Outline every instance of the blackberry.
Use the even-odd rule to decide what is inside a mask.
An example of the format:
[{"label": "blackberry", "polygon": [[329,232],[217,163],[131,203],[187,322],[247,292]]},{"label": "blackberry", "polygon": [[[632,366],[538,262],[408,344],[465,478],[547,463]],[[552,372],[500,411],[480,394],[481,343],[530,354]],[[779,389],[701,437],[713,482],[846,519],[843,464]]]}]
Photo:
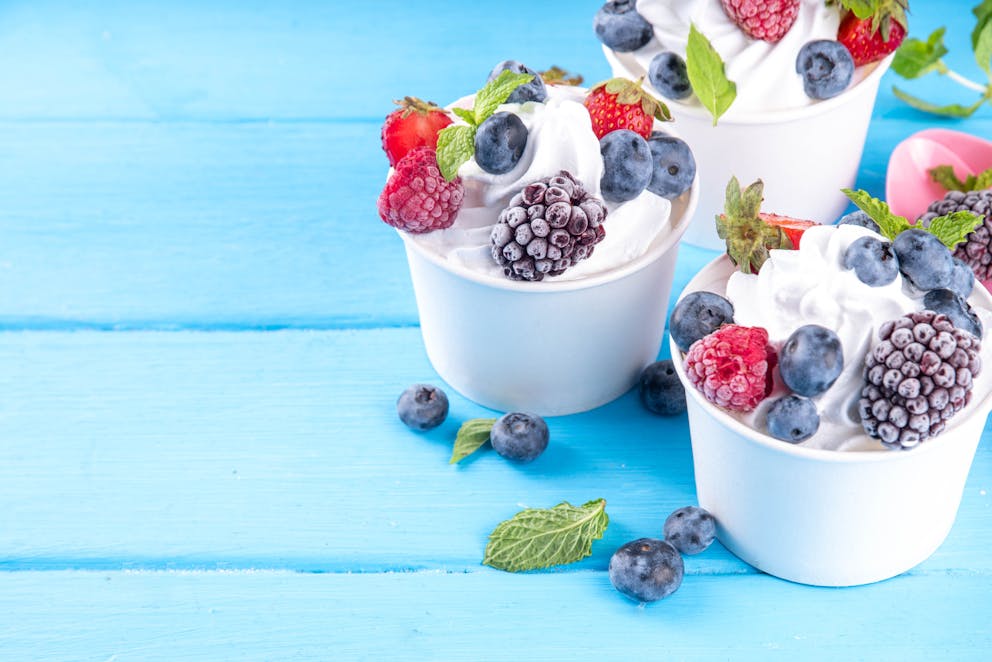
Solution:
[{"label": "blackberry", "polygon": [[602,200],[588,193],[575,177],[563,170],[556,175],[533,182],[514,195],[509,204],[501,213],[491,233],[491,248],[493,257],[504,269],[506,277],[515,280],[541,281],[546,276],[558,276],[576,263],[592,255],[594,246],[606,236],[603,222],[608,212]]},{"label": "blackberry", "polygon": [[970,192],[950,191],[941,199],[931,204],[926,213],[919,217],[919,222],[926,226],[936,217],[959,211],[970,211],[983,217],[983,223],[967,236],[965,241],[958,245],[953,255],[969,265],[979,280],[984,281],[992,277],[992,203],[992,190]]},{"label": "blackberry", "polygon": [[970,402],[974,377],[981,373],[980,340],[963,329],[956,328],[947,316],[925,309],[885,323],[879,329],[880,341],[866,357],[864,369],[865,382],[859,403],[859,410],[864,431],[890,448],[911,448],[943,431],[948,420]]}]

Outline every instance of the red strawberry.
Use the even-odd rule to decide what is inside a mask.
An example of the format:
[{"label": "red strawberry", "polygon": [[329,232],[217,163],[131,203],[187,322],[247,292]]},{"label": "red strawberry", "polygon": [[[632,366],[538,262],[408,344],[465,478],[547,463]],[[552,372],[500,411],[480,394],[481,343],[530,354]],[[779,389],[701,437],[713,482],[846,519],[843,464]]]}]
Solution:
[{"label": "red strawberry", "polygon": [[808,220],[802,220],[780,215],[763,212],[759,214],[759,218],[769,225],[782,229],[788,237],[794,249],[799,249],[801,238],[806,229],[812,226],[818,225],[818,223]]},{"label": "red strawberry", "polygon": [[636,132],[647,140],[651,135],[655,118],[662,121],[671,121],[671,116],[667,106],[644,91],[640,81],[635,82],[622,78],[614,78],[595,85],[590,91],[584,103],[589,112],[594,133],[600,139],[606,134],[619,129],[626,129]]},{"label": "red strawberry", "polygon": [[453,122],[447,112],[430,102],[425,102],[413,97],[406,97],[401,101],[394,102],[401,107],[387,116],[381,130],[382,146],[391,166],[395,166],[409,151],[417,147],[426,146],[436,150],[438,132]]},{"label": "red strawberry", "polygon": [[799,0],[721,0],[723,8],[729,17],[750,37],[772,43],[779,41],[789,30],[796,21],[800,4]]},{"label": "red strawberry", "polygon": [[685,371],[690,383],[697,388],[709,402],[727,409],[744,412],[753,410],[773,389],[772,371],[777,361],[776,353],[768,344],[768,332],[762,328],[726,324],[694,343],[685,357]]},{"label": "red strawberry", "polygon": [[[906,35],[908,29],[906,14],[909,0],[871,0],[870,7],[871,14],[860,18],[851,10],[841,21],[838,32],[838,40],[850,51],[856,67],[880,60],[897,49]],[[842,0],[841,4],[850,9],[848,2]]]},{"label": "red strawberry", "polygon": [[457,178],[450,182],[446,181],[440,172],[434,150],[424,145],[413,149],[396,164],[395,170],[388,180],[377,201],[378,210],[382,220],[393,227],[413,233],[421,233],[451,227],[463,201],[464,191],[461,179]]}]

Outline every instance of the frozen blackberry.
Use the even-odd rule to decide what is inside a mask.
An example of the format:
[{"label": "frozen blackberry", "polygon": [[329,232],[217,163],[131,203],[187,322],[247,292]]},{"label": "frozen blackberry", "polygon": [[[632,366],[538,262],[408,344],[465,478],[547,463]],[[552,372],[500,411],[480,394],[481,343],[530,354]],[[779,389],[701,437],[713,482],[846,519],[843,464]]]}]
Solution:
[{"label": "frozen blackberry", "polygon": [[992,223],[992,190],[970,192],[950,191],[940,200],[936,201],[929,206],[927,212],[920,216],[919,222],[926,226],[935,218],[958,211],[970,211],[983,217],[983,223],[967,236],[964,242],[958,245],[954,252],[954,257],[959,258],[970,266],[979,280],[983,281],[992,278]]},{"label": "frozen blackberry", "polygon": [[954,326],[947,316],[925,309],[885,323],[879,329],[879,342],[866,356],[864,370],[865,382],[859,403],[859,410],[864,431],[890,448],[910,449],[943,431],[948,420],[970,402],[974,377],[981,373],[980,340],[968,332]]},{"label": "frozen blackberry", "polygon": [[608,212],[602,200],[586,192],[581,183],[566,171],[560,171],[557,175],[539,180],[526,186],[511,199],[509,205],[501,213],[491,232],[491,246],[493,258],[503,267],[506,277],[515,280],[539,281],[548,276],[558,276],[576,263],[592,255],[594,247],[606,235],[603,223]]}]

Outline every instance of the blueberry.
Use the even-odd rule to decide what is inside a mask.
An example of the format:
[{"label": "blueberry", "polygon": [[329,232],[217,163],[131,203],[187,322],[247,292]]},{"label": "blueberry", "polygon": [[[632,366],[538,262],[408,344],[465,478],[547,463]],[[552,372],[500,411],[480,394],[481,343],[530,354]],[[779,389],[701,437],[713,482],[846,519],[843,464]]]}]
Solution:
[{"label": "blueberry", "polygon": [[671,360],[666,359],[651,364],[642,371],[639,381],[639,393],[641,401],[648,410],[654,413],[667,416],[672,416],[680,414],[686,411],[686,400],[685,389],[679,378]]},{"label": "blueberry", "polygon": [[966,300],[957,293],[948,289],[935,289],[925,295],[923,301],[925,308],[944,315],[948,317],[954,326],[962,329],[979,338],[983,336],[983,327],[978,317]]},{"label": "blueberry", "polygon": [[411,429],[422,431],[433,429],[442,423],[448,415],[449,403],[446,394],[441,389],[429,384],[414,384],[406,389],[399,397],[397,403],[397,411],[400,419]]},{"label": "blueberry", "polygon": [[543,102],[547,99],[547,93],[545,85],[540,75],[530,68],[515,60],[506,60],[497,64],[489,74],[488,81],[493,81],[502,71],[508,70],[514,73],[525,73],[534,76],[533,80],[516,88],[507,99],[506,103],[523,103],[528,101]]},{"label": "blueberry", "polygon": [[674,511],[665,521],[663,530],[665,539],[681,553],[691,555],[703,552],[712,544],[716,535],[716,520],[707,510],[693,506],[687,506]]},{"label": "blueberry", "polygon": [[637,50],[649,42],[653,36],[653,28],[635,9],[635,0],[615,0],[604,4],[594,17],[593,25],[596,36],[607,47],[618,52],[629,52]]},{"label": "blueberry", "polygon": [[974,272],[968,264],[957,258],[952,258],[954,265],[950,282],[948,288],[966,299],[970,296],[974,286],[975,277]]},{"label": "blueberry", "polygon": [[684,564],[681,556],[675,547],[667,541],[648,538],[642,538],[624,544],[612,556],[609,566],[610,579],[615,588],[628,597],[640,602],[650,602],[660,600],[674,593],[682,583],[684,572]]},{"label": "blueberry", "polygon": [[652,175],[647,187],[649,191],[667,199],[674,199],[690,188],[696,173],[696,164],[692,151],[683,140],[660,132],[654,132],[648,142],[652,157]]},{"label": "blueberry", "polygon": [[652,153],[646,140],[638,134],[629,130],[621,129],[605,134],[599,142],[604,165],[604,169],[601,181],[601,194],[606,201],[623,202],[634,199],[646,188],[652,177],[653,171],[653,162]]},{"label": "blueberry", "polygon": [[687,294],[677,303],[673,310],[669,321],[670,333],[681,351],[687,352],[693,343],[711,333],[724,324],[733,323],[734,309],[730,301],[714,293],[698,291]]},{"label": "blueberry", "polygon": [[516,412],[512,412],[503,415],[495,423],[490,433],[490,439],[493,447],[499,454],[508,459],[519,462],[529,462],[537,458],[546,449],[549,439],[549,430],[544,420],[539,416]]},{"label": "blueberry", "polygon": [[779,368],[783,381],[791,390],[800,395],[811,397],[826,391],[836,380],[843,368],[843,351],[838,335],[831,330],[815,324],[810,324],[799,328],[791,334],[782,348],[779,358]]},{"label": "blueberry", "polygon": [[528,139],[528,130],[520,118],[510,112],[497,112],[480,124],[475,136],[475,159],[480,168],[489,174],[504,174],[512,170],[521,158]]},{"label": "blueberry", "polygon": [[948,287],[952,281],[954,265],[951,253],[937,237],[921,229],[909,229],[900,233],[893,242],[893,248],[899,261],[900,269],[906,278],[917,288],[924,291]]},{"label": "blueberry", "polygon": [[789,395],[780,398],[773,402],[767,413],[767,428],[770,435],[778,439],[792,443],[797,443],[809,438],[818,430],[820,418],[815,405],[811,400],[795,395]]},{"label": "blueberry", "polygon": [[871,237],[861,237],[849,245],[843,256],[843,266],[847,269],[853,269],[861,282],[873,287],[883,286],[893,282],[899,274],[899,264],[890,242]]},{"label": "blueberry", "polygon": [[803,76],[804,90],[809,97],[815,99],[827,99],[837,96],[845,90],[851,81],[855,67],[853,57],[846,47],[838,41],[826,40],[815,40],[806,43],[800,50],[796,62],[796,71]]},{"label": "blueberry", "polygon": [[860,209],[846,215],[839,219],[838,225],[853,225],[865,228],[880,234],[880,228],[876,222],[865,212]]},{"label": "blueberry", "polygon": [[660,94],[671,99],[683,99],[688,97],[693,93],[688,76],[685,60],[676,53],[669,51],[664,51],[654,56],[649,65],[648,76],[649,82]]}]

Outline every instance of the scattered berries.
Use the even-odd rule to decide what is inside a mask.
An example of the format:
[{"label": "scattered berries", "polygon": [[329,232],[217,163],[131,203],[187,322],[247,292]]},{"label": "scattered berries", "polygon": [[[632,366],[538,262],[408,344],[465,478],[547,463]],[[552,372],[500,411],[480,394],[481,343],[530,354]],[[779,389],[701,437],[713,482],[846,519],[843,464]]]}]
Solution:
[{"label": "scattered berries", "polygon": [[642,372],[639,379],[639,393],[642,404],[653,413],[668,416],[678,415],[686,411],[686,399],[685,390],[678,376],[673,363],[669,358],[649,364]]},{"label": "scattered berries", "polygon": [[432,385],[419,383],[406,388],[397,400],[397,412],[401,421],[413,430],[422,431],[433,429],[439,425],[446,419],[449,408],[448,398],[443,390]]},{"label": "scattered berries", "polygon": [[705,551],[712,543],[716,536],[716,519],[705,509],[693,506],[688,506],[678,509],[669,515],[664,524],[663,532],[666,541],[683,554],[693,555]]},{"label": "scattered berries", "polygon": [[685,358],[685,370],[689,380],[704,396],[709,402],[727,409],[744,412],[752,410],[771,392],[773,385],[772,372],[776,359],[773,349],[768,346],[768,333],[764,328],[727,324],[692,345]]},{"label": "scattered berries", "polygon": [[980,350],[981,341],[970,333],[955,327],[945,315],[923,310],[884,323],[879,329],[879,343],[867,354],[864,369],[865,382],[859,403],[859,410],[864,431],[890,448],[912,448],[943,431],[947,421],[970,402],[974,377],[981,372]]},{"label": "scattered berries", "polygon": [[438,133],[453,122],[448,113],[431,102],[425,102],[413,97],[406,97],[401,101],[395,101],[401,107],[387,116],[381,130],[382,147],[387,156],[390,166],[393,167],[414,148],[425,146],[433,150],[436,148]]},{"label": "scattered berries", "polygon": [[671,51],[664,51],[654,56],[650,63],[648,71],[648,79],[654,89],[667,98],[679,100],[691,96],[692,90],[688,76],[686,62],[682,57]]},{"label": "scattered berries", "polygon": [[943,198],[931,204],[926,212],[917,221],[925,226],[936,217],[959,211],[970,211],[982,217],[984,222],[966,236],[966,240],[955,248],[954,256],[969,265],[978,279],[984,281],[992,278],[992,217],[992,190],[984,190],[971,192],[949,191]]},{"label": "scattered berries", "polygon": [[626,129],[633,131],[645,139],[651,136],[654,120],[665,121],[672,120],[667,106],[647,93],[640,83],[623,78],[614,78],[592,86],[584,103],[590,115],[593,131],[597,138],[602,138],[611,131]]},{"label": "scattered berries", "polygon": [[585,191],[581,183],[566,171],[560,171],[557,175],[534,182],[512,197],[508,206],[500,214],[490,234],[492,256],[504,269],[506,277],[515,280],[541,281],[545,276],[558,276],[576,263],[590,256],[594,247],[605,235],[603,224],[607,214],[606,206],[601,200]]},{"label": "scattered berries", "polygon": [[397,163],[377,201],[377,207],[382,220],[393,227],[413,233],[420,233],[451,227],[463,201],[464,191],[461,179],[457,178],[450,182],[446,181],[440,172],[434,150],[430,147],[422,146],[412,150]]},{"label": "scattered berries", "polygon": [[612,556],[609,566],[609,574],[611,582],[616,589],[628,597],[639,602],[651,602],[663,599],[676,591],[682,583],[684,572],[684,565],[681,555],[673,545],[666,541],[648,538],[643,538],[623,544]]},{"label": "scattered berries", "polygon": [[983,338],[983,328],[980,320],[965,298],[950,289],[936,289],[929,292],[924,296],[923,303],[926,309],[945,315],[955,327],[965,330],[978,338]]},{"label": "scattered berries", "polygon": [[788,387],[797,394],[810,397],[823,393],[830,388],[842,371],[844,362],[842,345],[839,338],[835,332],[822,326],[811,324],[796,329],[789,337],[781,350],[779,358],[779,370],[783,380]]},{"label": "scattered berries", "polygon": [[855,65],[859,66],[880,60],[897,49],[906,35],[905,6],[908,0],[883,0],[877,3],[880,7],[875,16],[859,19],[852,11],[841,21],[838,31],[838,41],[844,45],[852,56]]},{"label": "scattered berries", "polygon": [[487,80],[492,82],[503,70],[508,70],[514,73],[522,73],[534,75],[534,79],[516,88],[507,99],[505,103],[522,103],[530,101],[543,102],[547,100],[547,91],[542,76],[532,69],[515,60],[506,60],[497,64],[492,70]]},{"label": "scattered berries", "polygon": [[540,416],[517,412],[513,412],[502,415],[494,424],[490,433],[490,440],[494,449],[502,456],[510,460],[523,463],[532,461],[542,454],[547,447],[549,439],[549,430],[544,420]]},{"label": "scattered berries", "polygon": [[780,398],[773,402],[766,415],[766,424],[769,434],[778,439],[791,443],[796,443],[806,440],[816,433],[820,422],[820,418],[815,405],[811,400],[793,394]]},{"label": "scattered berries", "polygon": [[622,129],[608,133],[600,139],[600,148],[604,166],[600,184],[601,193],[605,200],[616,202],[625,202],[633,199],[640,195],[651,181],[654,171],[654,162],[651,150],[646,140],[633,131]]},{"label": "scattered berries", "polygon": [[647,44],[653,36],[653,28],[636,10],[636,0],[615,0],[606,2],[594,17],[593,25],[596,36],[607,47],[618,52],[629,52],[637,50]]},{"label": "scattered berries", "polygon": [[799,5],[799,0],[721,0],[722,6],[729,17],[750,37],[774,43],[780,40],[789,30],[795,22],[798,15]]},{"label": "scattered berries", "polygon": [[842,217],[838,221],[837,225],[854,225],[859,227],[863,227],[877,233],[880,233],[880,228],[876,222],[865,212],[861,210],[857,210]]},{"label": "scattered berries", "polygon": [[918,289],[923,291],[949,287],[953,276],[954,264],[950,251],[937,237],[923,230],[914,228],[901,232],[893,241],[893,249],[898,259],[900,270],[909,281]]},{"label": "scattered berries", "polygon": [[839,42],[830,40],[815,40],[806,43],[801,49],[796,60],[796,71],[802,76],[805,94],[813,99],[822,100],[834,97],[846,90],[853,76],[855,66],[853,58],[845,46]]},{"label": "scattered berries", "polygon": [[847,269],[853,269],[861,282],[873,287],[879,287],[893,282],[899,274],[899,264],[890,242],[873,237],[861,237],[850,244],[843,255],[843,266]]},{"label": "scattered berries", "polygon": [[491,174],[504,174],[511,171],[520,160],[528,141],[528,131],[522,120],[515,114],[508,112],[497,112],[482,122],[475,133],[474,144],[474,157],[481,170]]},{"label": "scattered berries", "polygon": [[687,352],[692,344],[715,331],[723,325],[733,323],[734,309],[732,303],[722,296],[710,292],[698,291],[687,294],[677,303],[671,314],[669,322],[670,334],[681,351]]},{"label": "scattered berries", "polygon": [[675,199],[690,188],[696,174],[696,165],[693,153],[685,141],[661,132],[654,132],[647,142],[652,156],[652,176],[646,188],[653,193],[668,199]]}]

